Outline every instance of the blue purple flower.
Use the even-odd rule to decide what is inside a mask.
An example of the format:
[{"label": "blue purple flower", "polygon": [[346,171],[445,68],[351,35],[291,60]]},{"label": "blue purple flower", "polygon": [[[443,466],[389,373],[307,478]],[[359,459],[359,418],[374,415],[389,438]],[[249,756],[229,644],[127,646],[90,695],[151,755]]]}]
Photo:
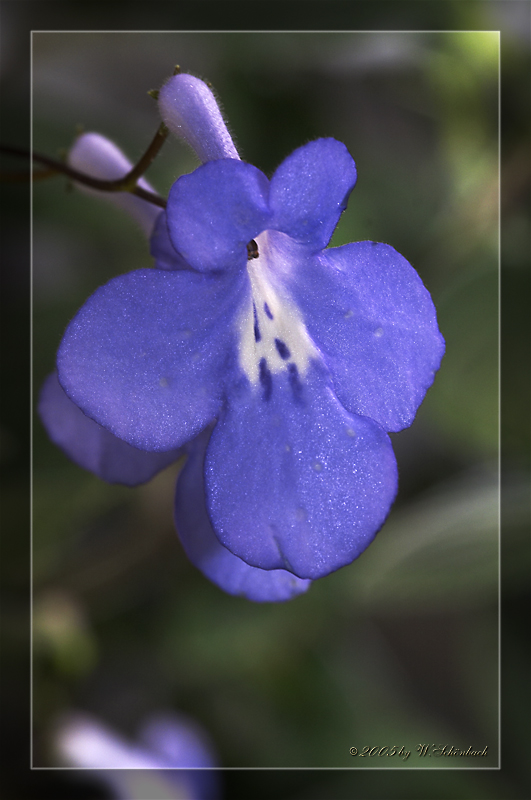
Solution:
[{"label": "blue purple flower", "polygon": [[[171,188],[166,209],[156,218],[150,242],[155,266],[114,278],[92,295],[67,327],[56,358],[60,387],[52,377],[41,402],[41,414],[48,428],[62,428],[51,424],[57,402],[66,402],[79,417],[76,433],[51,436],[81,464],[88,439],[79,432],[82,424],[97,430],[106,468],[84,463],[104,479],[126,446],[136,455],[128,464],[128,484],[143,481],[183,451],[189,455],[177,485],[175,512],[178,531],[188,556],[210,579],[230,593],[264,601],[286,600],[306,589],[311,581],[352,562],[366,549],[384,522],[397,491],[397,467],[388,433],[409,427],[439,366],[445,348],[430,295],[412,266],[389,245],[368,241],[326,248],[356,180],[356,167],[345,146],[334,139],[318,139],[295,150],[268,179],[259,169],[239,159],[208,86],[189,75],[176,75],[160,90],[159,103],[165,124],[192,145],[204,163],[190,174],[181,176]],[[98,164],[98,147],[86,148]]]}]

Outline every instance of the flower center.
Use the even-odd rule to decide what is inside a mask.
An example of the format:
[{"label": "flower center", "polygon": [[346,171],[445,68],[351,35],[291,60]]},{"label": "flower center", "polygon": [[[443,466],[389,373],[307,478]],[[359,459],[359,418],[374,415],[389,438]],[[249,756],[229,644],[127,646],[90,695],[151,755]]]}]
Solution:
[{"label": "flower center", "polygon": [[262,385],[264,399],[269,399],[273,386],[273,375],[286,371],[295,396],[301,391],[300,377],[305,375],[311,357],[317,358],[318,354],[309,336],[298,308],[282,289],[278,276],[281,270],[275,270],[275,259],[279,257],[270,248],[267,231],[259,235],[253,243],[257,245],[258,255],[253,247],[253,255],[247,260],[247,269],[251,286],[251,301],[239,320],[240,339],[239,354],[240,365],[253,386]]}]

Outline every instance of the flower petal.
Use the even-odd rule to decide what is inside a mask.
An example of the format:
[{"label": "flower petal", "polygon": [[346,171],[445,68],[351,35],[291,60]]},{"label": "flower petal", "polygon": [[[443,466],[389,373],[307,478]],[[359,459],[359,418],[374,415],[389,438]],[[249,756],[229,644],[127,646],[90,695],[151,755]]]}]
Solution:
[{"label": "flower petal", "polygon": [[321,352],[331,372],[337,397],[350,412],[372,418],[388,431],[398,431],[410,425],[439,367],[444,351],[444,341],[438,329],[435,309],[429,293],[411,265],[390,246],[367,241],[329,249],[313,257],[283,236],[270,232],[269,242],[274,254],[271,260],[280,267],[285,284],[301,311],[309,334]]},{"label": "flower petal", "polygon": [[186,261],[175,249],[170,239],[167,224],[166,211],[161,211],[156,220],[150,240],[150,253],[155,260],[154,268],[169,270],[192,269]]},{"label": "flower petal", "polygon": [[59,380],[66,393],[86,414],[120,438],[143,450],[169,450],[178,447],[201,431],[218,413],[225,380],[232,367],[231,354],[235,353],[234,317],[238,314],[242,301],[248,300],[249,286],[245,276],[227,278],[184,271],[167,271],[153,269],[137,271],[115,278],[95,292],[80,310],[67,329],[59,349],[57,360]]},{"label": "flower petal", "polygon": [[192,719],[184,715],[166,712],[154,715],[144,722],[139,732],[139,742],[149,750],[163,759],[167,768],[192,768],[201,769],[218,766],[212,745],[202,728]]},{"label": "flower petal", "polygon": [[[230,594],[244,597],[255,602],[281,602],[291,599],[309,588],[310,581],[300,579],[283,569],[265,570],[250,566],[221,545],[215,535],[206,509],[203,472],[205,451],[210,432],[205,432],[195,439],[188,448],[190,452],[189,458],[178,479],[175,502],[175,519],[179,537],[190,560],[208,578],[220,588]],[[248,522],[250,528],[253,523],[252,517]]]},{"label": "flower petal", "polygon": [[[130,171],[133,165],[113,142],[98,133],[85,133],[78,137],[68,154],[68,162],[73,168],[86,173],[92,177],[107,180],[115,180],[123,177]],[[105,199],[127,212],[140,224],[146,235],[150,235],[155,221],[160,211],[159,207],[128,192],[109,192],[97,190],[80,184],[76,184],[81,191]],[[153,192],[152,186],[142,177],[138,182],[138,186]]]},{"label": "flower petal", "polygon": [[189,74],[181,73],[170,78],[160,89],[158,99],[159,109],[164,122],[173,134],[181,138],[190,145],[202,162],[225,158],[238,159],[239,157],[213,94],[209,87],[201,80]]},{"label": "flower petal", "polygon": [[193,173],[181,176],[170,190],[167,207],[168,230],[173,245],[191,266],[200,271],[210,271],[224,269],[243,269],[247,260],[247,243],[266,228],[271,215],[267,204],[269,185],[266,177],[252,165],[239,161],[226,159],[207,163],[197,168]]},{"label": "flower petal", "polygon": [[348,197],[356,182],[356,171],[355,164],[345,145],[330,137],[311,142],[295,150],[278,168],[271,179],[270,190],[270,206],[274,214],[274,228],[285,233],[298,242],[306,244],[317,250],[326,246],[347,203]]},{"label": "flower petal", "polygon": [[[164,769],[166,764],[158,755],[150,753],[125,739],[90,715],[80,712],[71,712],[62,718],[56,737],[56,746],[62,758],[67,764],[86,769],[111,771],[109,775],[120,775],[121,770],[145,770]],[[119,793],[118,797],[132,796]],[[115,788],[119,789],[119,780]]]},{"label": "flower petal", "polygon": [[303,379],[293,368],[269,374],[259,387],[240,385],[233,390],[213,432],[207,452],[205,471],[207,505],[214,530],[222,544],[248,563],[264,569],[285,568],[301,578],[319,578],[351,562],[367,547],[384,521],[394,498],[397,484],[396,463],[389,438],[379,426],[370,420],[348,414],[335,397],[319,364],[313,362]]},{"label": "flower petal", "polygon": [[85,415],[67,396],[59,384],[56,373],[52,373],[47,378],[41,390],[38,407],[39,414],[51,440],[58,446],[78,465],[92,472],[106,482],[135,486],[150,480],[153,476],[173,462],[180,458],[184,451],[178,449],[166,452],[148,452],[137,449],[116,437]]}]

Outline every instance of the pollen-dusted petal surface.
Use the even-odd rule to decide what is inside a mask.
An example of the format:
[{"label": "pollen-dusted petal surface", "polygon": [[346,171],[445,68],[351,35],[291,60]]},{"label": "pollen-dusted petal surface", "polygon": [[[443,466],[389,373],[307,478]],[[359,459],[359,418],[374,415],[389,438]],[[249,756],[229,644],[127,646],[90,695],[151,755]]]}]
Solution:
[{"label": "pollen-dusted petal surface", "polygon": [[197,168],[193,173],[181,176],[170,190],[167,207],[168,231],[174,247],[193,268],[200,271],[229,270],[233,272],[244,268],[247,260],[247,243],[266,228],[271,216],[268,205],[269,184],[266,176],[252,165],[236,160],[226,159],[207,163]]},{"label": "pollen-dusted petal surface", "polygon": [[68,398],[58,382],[56,372],[48,376],[42,388],[38,405],[39,415],[52,441],[58,446],[78,465],[92,472],[106,482],[134,486],[147,482],[157,473],[178,459],[184,452],[180,449],[164,452],[146,452],[133,447],[109,432],[88,417]]},{"label": "pollen-dusted petal surface", "polygon": [[57,357],[59,380],[67,395],[90,417],[133,446],[147,450],[169,450],[178,447],[201,431],[218,413],[225,380],[230,373],[236,352],[233,321],[249,291],[246,275],[226,277],[199,274],[186,271],[151,270],[141,270],[117,277],[96,291],[79,311],[66,330]]},{"label": "pollen-dusted petal surface", "polygon": [[[236,556],[220,544],[213,531],[206,507],[204,488],[204,455],[209,436],[207,431],[198,437],[188,446],[189,458],[178,479],[175,501],[175,520],[178,533],[184,548],[190,560],[208,578],[220,588],[230,594],[244,597],[255,602],[281,602],[291,599],[309,588],[310,581],[301,579],[282,569],[264,570],[251,566]],[[248,525],[251,529],[254,521],[249,518]]]},{"label": "pollen-dusted petal surface", "polygon": [[270,232],[269,243],[275,254],[275,262],[285,285],[298,305],[310,336],[321,352],[333,378],[334,389],[339,399],[350,412],[370,417],[388,431],[398,431],[410,425],[421,402],[432,383],[444,353],[444,341],[438,329],[435,309],[430,296],[417,273],[407,261],[389,245],[366,241],[329,249],[313,256],[284,236]]},{"label": "pollen-dusted petal surface", "polygon": [[287,569],[302,578],[319,578],[351,562],[368,546],[383,523],[395,496],[397,483],[396,464],[389,438],[379,426],[370,420],[348,414],[329,388],[323,369],[314,363],[303,382],[292,369],[271,375],[267,384],[256,388],[241,383],[234,387],[216,425],[207,450],[205,473],[207,506],[215,533],[222,544],[248,563],[264,569]]},{"label": "pollen-dusted petal surface", "polygon": [[356,171],[355,164],[345,145],[330,137],[313,141],[297,149],[283,161],[272,177],[270,187],[270,205],[274,215],[273,228],[287,234],[296,241],[310,246],[317,251],[328,243],[341,215],[347,204],[348,196],[356,183]]},{"label": "pollen-dusted petal surface", "polygon": [[202,162],[225,158],[239,159],[239,157],[226,126],[212,91],[203,81],[189,74],[181,73],[170,78],[160,89],[158,99],[159,110],[164,121],[171,132],[185,141],[191,147]]}]

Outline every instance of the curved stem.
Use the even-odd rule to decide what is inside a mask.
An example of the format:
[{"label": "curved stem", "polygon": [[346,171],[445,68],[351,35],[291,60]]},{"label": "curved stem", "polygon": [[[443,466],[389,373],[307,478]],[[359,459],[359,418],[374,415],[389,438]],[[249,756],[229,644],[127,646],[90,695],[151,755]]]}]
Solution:
[{"label": "curved stem", "polygon": [[[22,172],[14,171],[5,172],[1,170],[0,175],[0,182],[28,182],[30,175],[27,171]],[[32,177],[34,181],[53,177],[60,173],[54,169],[43,169],[34,171]]]},{"label": "curved stem", "polygon": [[133,168],[124,176],[120,179],[108,182],[113,187],[107,190],[113,191],[127,190],[136,184],[137,180],[142,176],[156,157],[168,135],[168,129],[164,123],[161,123],[151,143],[141,158]]},{"label": "curved stem", "polygon": [[[95,178],[79,171],[62,162],[39,153],[31,153],[23,149],[11,146],[1,146],[0,151],[13,156],[29,158],[49,168],[48,174],[63,174],[78,182],[98,190],[115,192],[122,191],[127,191],[162,208],[166,207],[166,200],[155,193],[138,186],[137,182],[152,162],[158,153],[168,134],[166,126],[162,123],[146,151],[137,164],[122,178],[114,180],[106,180]],[[45,177],[38,174],[34,177]]]}]

